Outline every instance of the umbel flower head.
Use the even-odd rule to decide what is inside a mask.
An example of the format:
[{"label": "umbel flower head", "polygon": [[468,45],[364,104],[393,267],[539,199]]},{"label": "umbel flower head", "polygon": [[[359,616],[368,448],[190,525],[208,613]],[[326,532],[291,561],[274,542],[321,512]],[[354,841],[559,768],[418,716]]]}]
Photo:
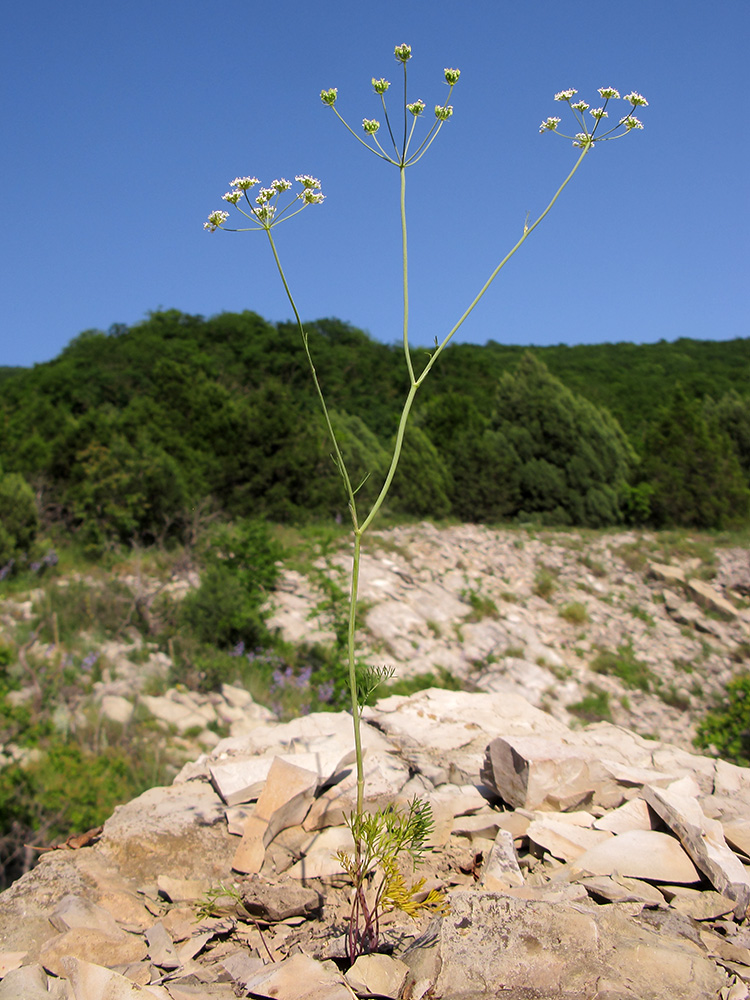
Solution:
[{"label": "umbel flower head", "polygon": [[[621,100],[620,92],[612,87],[601,87],[598,92],[604,103],[601,107],[593,108],[584,100],[572,101],[573,97],[579,92],[572,88],[558,92],[554,97],[555,101],[567,103],[574,115],[578,131],[573,135],[564,136],[573,140],[574,146],[585,150],[591,148],[598,142],[618,138],[635,129],[642,129],[643,125],[638,118],[629,113],[619,118],[618,123],[603,133],[597,133],[604,120],[609,117],[608,105],[611,100]],[[562,133],[557,129],[561,122],[561,117],[551,116],[541,122],[539,133],[550,132]],[[634,91],[623,98],[632,108],[647,106],[648,102],[643,96]],[[586,110],[595,121],[591,128],[584,117]]]},{"label": "umbel flower head", "polygon": [[405,43],[394,47],[395,58],[403,67],[403,101],[400,112],[407,119],[407,111],[411,117],[411,128],[401,129],[393,124],[386,102],[386,94],[391,88],[391,82],[383,77],[371,77],[371,83],[375,94],[380,98],[384,119],[383,133],[387,132],[386,146],[389,138],[394,151],[387,151],[381,143],[380,133],[382,116],[377,119],[366,117],[361,120],[364,138],[340,115],[336,105],[338,93],[336,88],[327,88],[320,91],[322,104],[333,109],[334,113],[357,140],[378,157],[401,168],[414,164],[426,152],[442,126],[453,115],[453,106],[448,101],[460,77],[460,69],[447,67],[443,71],[445,83],[449,86],[447,99],[434,105],[435,118],[426,136],[415,149],[410,151],[412,140],[416,143],[415,130],[417,119],[421,118],[427,104],[423,99],[407,100],[407,64],[412,57],[412,47]]},{"label": "umbel flower head", "polygon": [[[309,205],[321,204],[324,199],[318,179],[310,175],[296,175],[295,180],[301,187],[284,205],[280,205],[280,197],[293,189],[292,182],[284,178],[274,179],[268,187],[260,187],[252,201],[249,194],[250,190],[261,182],[255,177],[237,177],[230,183],[230,189],[222,197],[225,202],[234,206],[252,224],[238,229],[230,229],[226,231],[246,231],[254,229],[270,230],[274,226],[293,217]],[[208,218],[203,227],[210,232],[226,228],[225,224],[229,217],[229,212],[218,210],[209,214]]]}]

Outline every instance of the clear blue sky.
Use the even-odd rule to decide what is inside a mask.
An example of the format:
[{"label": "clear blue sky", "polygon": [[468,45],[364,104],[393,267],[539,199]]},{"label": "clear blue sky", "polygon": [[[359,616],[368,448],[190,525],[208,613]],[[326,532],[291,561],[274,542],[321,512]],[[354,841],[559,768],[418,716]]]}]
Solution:
[{"label": "clear blue sky", "polygon": [[539,213],[576,159],[570,142],[538,131],[542,119],[561,112],[553,93],[572,86],[592,104],[601,85],[644,94],[650,106],[638,112],[646,129],[594,149],[552,213],[508,266],[464,328],[460,340],[542,344],[749,336],[750,301],[747,93],[750,11],[749,0],[631,0],[625,3],[531,0],[387,0],[331,4],[145,0],[11,2],[3,16],[0,274],[0,365],[28,365],[52,358],[81,330],[140,322],[151,309],[170,308],[206,315],[249,308],[274,321],[290,315],[262,234],[208,234],[201,225],[236,175],[256,174],[263,181],[307,172],[321,178],[327,199],[275,233],[303,317],[338,316],[388,343],[401,338],[398,171],[369,156],[319,101],[321,87],[337,86],[339,110],[354,124],[379,113],[370,77],[398,78],[393,45],[411,43],[410,99],[422,97],[430,108],[444,97],[443,67],[461,68],[453,115],[426,158],[407,173],[413,342],[426,344],[445,333],[522,230],[526,212]]}]

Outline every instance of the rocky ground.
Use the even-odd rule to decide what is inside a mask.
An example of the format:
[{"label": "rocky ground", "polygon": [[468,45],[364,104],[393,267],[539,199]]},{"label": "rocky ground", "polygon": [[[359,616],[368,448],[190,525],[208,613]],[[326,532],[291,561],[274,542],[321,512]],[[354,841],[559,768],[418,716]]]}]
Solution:
[{"label": "rocky ground", "polygon": [[[400,677],[425,672],[461,679],[468,691],[432,690],[382,700],[365,714],[367,808],[406,807],[415,795],[431,804],[435,825],[421,877],[445,899],[441,910],[383,917],[379,951],[347,969],[345,941],[352,892],[335,854],[352,846],[344,819],[354,807],[350,717],[343,713],[317,713],[282,724],[235,685],[205,696],[177,688],[149,695],[170,664],[164,654],[146,650],[136,665],[127,644],[112,643],[91,697],[104,717],[127,722],[133,711],[148,711],[185,763],[172,786],[152,789],[116,811],[103,827],[44,855],[39,865],[0,896],[0,1000],[248,997],[308,1000],[379,996],[407,1000],[553,1000],[746,1000],[750,995],[750,771],[690,752],[696,723],[710,698],[741,668],[750,644],[746,598],[750,590],[749,552],[658,535],[494,532],[473,525],[438,529],[424,523],[374,534],[361,573],[362,648],[373,663],[392,665]],[[275,597],[272,622],[291,639],[327,640],[332,625],[324,612],[329,581],[346,588],[347,558],[334,552],[304,574],[286,569]],[[28,611],[17,599],[0,610],[10,623]],[[588,715],[612,718],[581,728]]]},{"label": "rocky ground", "polygon": [[393,696],[367,712],[364,731],[368,810],[407,806],[414,794],[431,803],[435,823],[421,890],[442,892],[442,908],[411,918],[398,912],[381,921],[380,950],[348,967],[345,944],[351,892],[334,852],[352,847],[344,817],[354,807],[350,719],[345,713],[314,714],[285,724],[259,724],[245,737],[230,738],[185,768],[170,787],[153,789],[117,810],[101,831],[71,848],[49,852],[37,867],[0,896],[0,1000],[131,1000],[138,996],[177,1000],[243,997],[284,1000],[347,1000],[353,996],[428,1000],[596,1000],[747,1000],[750,980],[750,770],[692,754],[603,722],[576,732],[516,695],[431,690],[407,697]]}]

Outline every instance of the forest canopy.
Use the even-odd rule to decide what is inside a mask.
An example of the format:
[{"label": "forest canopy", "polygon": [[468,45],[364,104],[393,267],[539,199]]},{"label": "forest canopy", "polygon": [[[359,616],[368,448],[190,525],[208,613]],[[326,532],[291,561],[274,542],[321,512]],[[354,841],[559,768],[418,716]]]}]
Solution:
[{"label": "forest canopy", "polygon": [[[184,537],[198,509],[284,521],[346,517],[346,503],[295,325],[270,323],[251,311],[205,318],[170,310],[151,314],[143,323],[82,332],[52,361],[26,369],[0,368],[0,564],[27,550],[40,526],[72,531],[95,550],[118,544],[153,544]],[[684,339],[648,345],[612,344],[523,348],[498,344],[450,346],[420,391],[390,503],[391,511],[416,516],[491,522],[514,520],[599,527],[621,523],[725,527],[746,522],[750,495],[750,340],[715,342]],[[329,318],[307,324],[312,355],[354,478],[371,497],[382,482],[406,387],[402,348],[379,343],[351,325]],[[411,355],[417,373],[427,356],[422,348]]]}]

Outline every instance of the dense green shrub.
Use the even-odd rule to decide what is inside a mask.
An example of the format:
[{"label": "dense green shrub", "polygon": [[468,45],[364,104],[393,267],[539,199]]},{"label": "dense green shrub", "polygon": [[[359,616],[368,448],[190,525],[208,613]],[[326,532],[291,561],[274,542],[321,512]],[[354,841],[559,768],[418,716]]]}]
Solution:
[{"label": "dense green shrub", "polygon": [[199,642],[227,649],[241,642],[251,647],[262,642],[266,635],[262,608],[278,576],[277,560],[281,557],[281,549],[272,539],[266,525],[259,521],[243,521],[214,530],[205,544],[204,558],[206,565],[199,587],[184,598],[180,611],[180,621]]},{"label": "dense green shrub", "polygon": [[704,719],[698,726],[695,742],[698,747],[705,748],[713,746],[721,758],[744,767],[750,766],[750,673],[742,673],[727,684],[725,701],[706,714]]}]

